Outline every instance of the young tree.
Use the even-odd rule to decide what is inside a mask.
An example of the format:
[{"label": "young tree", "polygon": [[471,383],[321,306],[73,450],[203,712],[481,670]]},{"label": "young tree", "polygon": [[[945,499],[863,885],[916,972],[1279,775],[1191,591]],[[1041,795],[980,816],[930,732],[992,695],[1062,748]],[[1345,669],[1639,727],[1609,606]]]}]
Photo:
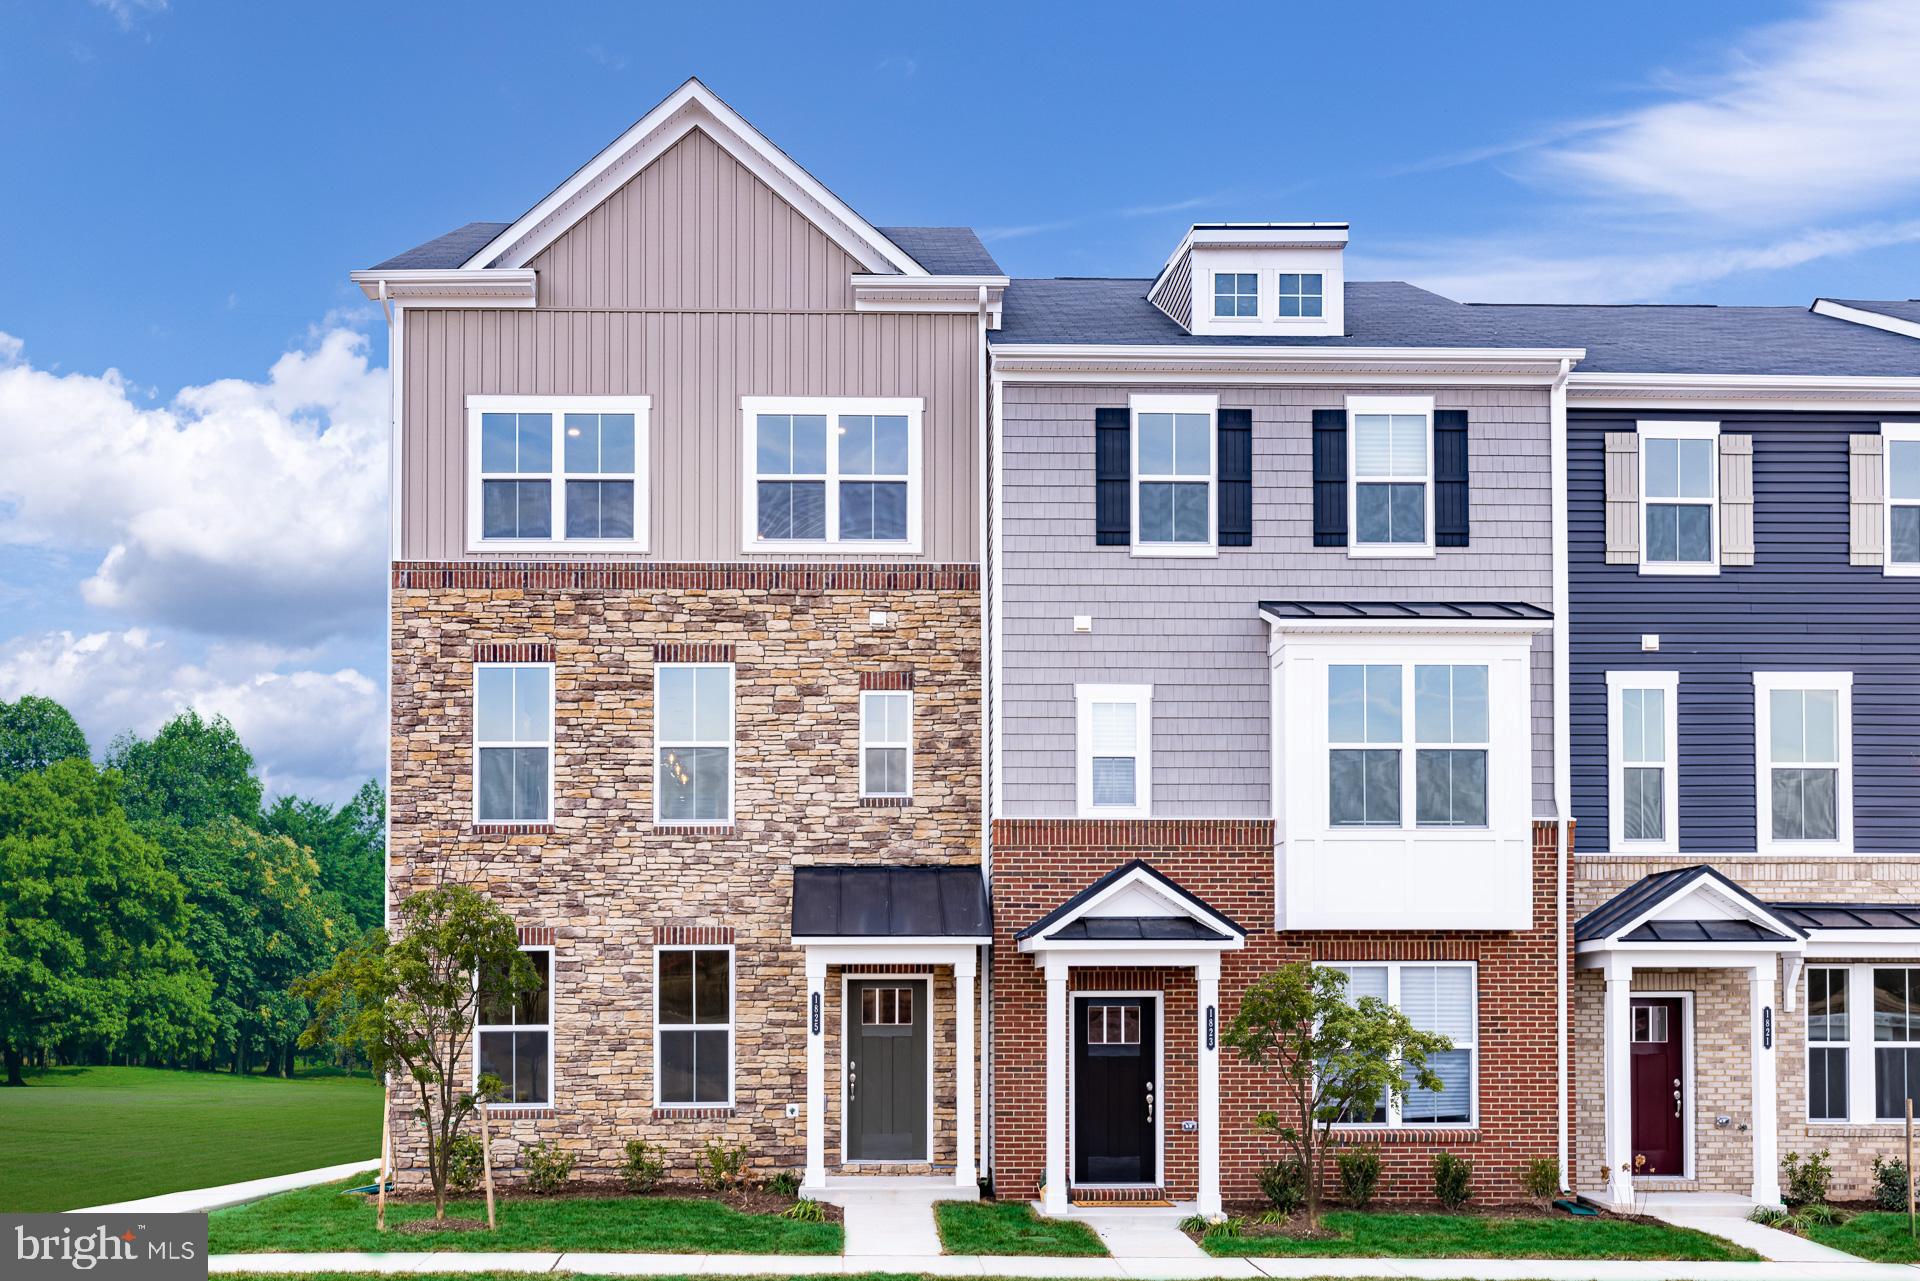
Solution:
[{"label": "young tree", "polygon": [[89,749],[85,736],[67,709],[53,700],[27,694],[11,704],[0,699],[0,782],[6,782],[24,773],[40,770],[58,761],[74,758],[88,759]]},{"label": "young tree", "polygon": [[429,1178],[434,1192],[437,1219],[444,1220],[448,1186],[448,1156],[476,1102],[464,1085],[466,1056],[472,1051],[483,976],[488,999],[511,998],[537,990],[539,977],[519,949],[517,932],[509,917],[481,893],[463,885],[445,884],[413,893],[396,905],[396,933],[375,929],[340,954],[329,970],[298,985],[294,990],[314,1003],[315,1017],[300,1040],[309,1047],[329,1038],[365,1054],[377,1072],[398,1071],[412,1084],[416,1105],[413,1115],[425,1128]]},{"label": "young tree", "polygon": [[[23,1085],[21,1069],[26,1052],[58,1041],[128,1049],[130,1028],[143,1049],[166,1053],[179,1050],[205,1028],[207,989],[182,939],[187,909],[180,881],[163,867],[160,849],[134,829],[117,803],[115,780],[82,758],[70,758],[0,784],[0,1043],[8,1085]],[[161,1003],[180,1024],[164,1040],[135,1006],[144,999]]]},{"label": "young tree", "polygon": [[1318,1229],[1332,1128],[1343,1117],[1368,1117],[1386,1101],[1403,1099],[1412,1082],[1427,1090],[1440,1090],[1442,1081],[1428,1065],[1427,1057],[1453,1048],[1446,1037],[1419,1031],[1403,1013],[1376,997],[1348,1000],[1344,972],[1298,961],[1271,972],[1252,983],[1220,1039],[1247,1062],[1276,1069],[1286,1098],[1284,1109],[1263,1111],[1256,1119],[1256,1129],[1278,1137],[1298,1160],[1305,1179],[1309,1228]]}]

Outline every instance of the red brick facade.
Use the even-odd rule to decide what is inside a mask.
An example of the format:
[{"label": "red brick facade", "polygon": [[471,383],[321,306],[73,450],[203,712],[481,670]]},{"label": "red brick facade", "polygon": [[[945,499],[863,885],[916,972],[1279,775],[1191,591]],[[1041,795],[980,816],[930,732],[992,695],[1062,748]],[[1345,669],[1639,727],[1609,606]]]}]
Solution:
[{"label": "red brick facade", "polygon": [[[993,1142],[996,1191],[1004,1199],[1036,1196],[1045,1168],[1045,981],[1031,956],[1018,953],[1014,935],[1104,874],[1138,857],[1248,930],[1247,947],[1222,954],[1219,1014],[1223,1024],[1236,1014],[1239,994],[1254,977],[1290,961],[1471,960],[1478,963],[1478,1124],[1474,1129],[1365,1131],[1383,1149],[1382,1197],[1430,1199],[1432,1154],[1444,1145],[1474,1160],[1476,1195],[1487,1202],[1516,1199],[1527,1162],[1557,1153],[1556,861],[1554,824],[1534,824],[1533,927],[1523,932],[1275,932],[1272,823],[1252,820],[1018,820],[997,820],[992,828],[995,937],[993,964]],[[1138,990],[1163,992],[1163,1114],[1166,1192],[1182,1200],[1198,1193],[1197,1135],[1179,1124],[1198,1117],[1196,991],[1192,969],[1073,970],[1071,990]],[[1269,1079],[1221,1052],[1221,1186],[1227,1202],[1258,1198],[1257,1172],[1279,1154],[1275,1142],[1254,1132],[1253,1117],[1280,1101]]]}]

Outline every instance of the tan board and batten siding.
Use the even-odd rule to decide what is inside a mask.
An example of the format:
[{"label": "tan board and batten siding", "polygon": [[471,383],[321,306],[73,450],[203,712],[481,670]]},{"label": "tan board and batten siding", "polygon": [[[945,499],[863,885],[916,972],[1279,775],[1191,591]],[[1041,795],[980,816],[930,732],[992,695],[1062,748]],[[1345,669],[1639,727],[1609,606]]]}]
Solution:
[{"label": "tan board and batten siding", "polygon": [[[511,554],[467,551],[467,396],[481,394],[611,394],[651,396],[649,560],[680,562],[796,559],[742,551],[741,396],[918,396],[923,400],[923,549],[916,561],[975,564],[979,559],[977,510],[978,322],[974,316],[855,314],[848,280],[860,264],[704,134],[694,130],[533,259],[540,305],[534,310],[420,310],[405,314],[402,560],[509,559]],[[902,552],[847,553],[807,559],[902,561]]]}]

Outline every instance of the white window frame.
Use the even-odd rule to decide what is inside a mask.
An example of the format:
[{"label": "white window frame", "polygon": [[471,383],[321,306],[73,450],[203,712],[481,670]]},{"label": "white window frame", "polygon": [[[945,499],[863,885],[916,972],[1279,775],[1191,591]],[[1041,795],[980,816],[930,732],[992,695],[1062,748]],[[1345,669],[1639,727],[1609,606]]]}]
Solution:
[{"label": "white window frame", "polygon": [[1387,972],[1388,987],[1387,1002],[1396,1010],[1401,1010],[1401,971],[1406,968],[1461,969],[1468,971],[1472,987],[1471,1018],[1471,1038],[1466,1044],[1454,1042],[1453,1050],[1466,1050],[1469,1054],[1469,1119],[1464,1122],[1403,1120],[1401,1099],[1386,1100],[1386,1119],[1382,1121],[1339,1121],[1335,1127],[1342,1129],[1364,1129],[1469,1130],[1479,1126],[1478,1092],[1481,1076],[1481,1062],[1478,1050],[1478,1020],[1479,990],[1477,961],[1364,961],[1315,962],[1319,967],[1348,973],[1357,968],[1384,968]]},{"label": "white window frame", "polygon": [[1920,422],[1902,421],[1881,423],[1882,447],[1883,541],[1883,571],[1886,576],[1920,576],[1920,562],[1896,563],[1893,557],[1893,513],[1896,506],[1920,508],[1920,500],[1908,499],[1896,501],[1892,494],[1893,462],[1893,446],[1896,442],[1920,445]]},{"label": "white window frame", "polygon": [[[1076,788],[1078,816],[1085,818],[1150,818],[1152,807],[1152,685],[1081,684],[1075,686],[1076,712]],[[1136,709],[1135,802],[1132,806],[1094,806],[1093,798],[1092,708],[1099,703],[1132,703]]]},{"label": "white window frame", "polygon": [[[1331,659],[1326,663],[1318,707],[1324,755],[1323,769],[1330,783],[1319,803],[1327,831],[1341,833],[1487,833],[1496,823],[1494,804],[1496,768],[1505,764],[1506,753],[1497,731],[1495,667],[1493,660],[1449,654],[1442,656],[1421,656],[1416,648],[1401,655],[1383,654],[1347,659]],[[1488,685],[1488,740],[1426,743],[1417,738],[1417,667],[1448,667],[1477,666],[1486,669]],[[1334,742],[1330,735],[1331,669],[1336,666],[1386,666],[1400,667],[1401,698],[1400,735],[1394,742]],[[1400,824],[1334,824],[1331,811],[1331,753],[1336,750],[1395,751],[1400,757]],[[1418,823],[1418,753],[1422,750],[1479,750],[1486,753],[1486,822],[1480,825]]]},{"label": "white window frame", "polygon": [[[466,397],[467,425],[467,550],[472,552],[560,550],[590,552],[647,553],[650,522],[650,396],[520,395],[471,395]],[[566,413],[633,414],[635,421],[635,471],[631,473],[594,473],[591,479],[632,479],[634,486],[634,536],[630,539],[566,539],[566,479],[564,451],[564,421]],[[548,414],[552,417],[551,473],[482,473],[482,416],[489,413]],[[551,485],[551,537],[544,539],[484,538],[483,482],[486,478],[548,480]]]},{"label": "white window frame", "polygon": [[[1859,1114],[1858,1064],[1861,1054],[1857,1040],[1863,1018],[1856,1006],[1859,984],[1855,977],[1857,970],[1863,970],[1868,995],[1871,1000],[1872,967],[1808,962],[1800,979],[1804,1045],[1805,1117],[1810,1125],[1854,1124]],[[1811,1033],[1811,975],[1814,970],[1837,970],[1846,976],[1844,984],[1848,1035],[1844,1040],[1813,1040]],[[1847,1065],[1846,1090],[1847,1115],[1842,1117],[1814,1117],[1812,1113],[1811,1062],[1815,1049],[1845,1049]],[[1864,1012],[1869,1061],[1867,1070],[1869,1109],[1872,1101],[1871,1028],[1873,1013],[1870,1004]]]},{"label": "white window frame", "polygon": [[[1851,693],[1854,673],[1834,671],[1757,671],[1753,673],[1755,723],[1756,851],[1763,854],[1851,854],[1854,836]],[[1772,837],[1771,806],[1771,695],[1774,691],[1831,691],[1837,693],[1837,722],[1836,835],[1834,840],[1782,840]]]},{"label": "white window frame", "polygon": [[[1274,322],[1281,325],[1297,325],[1302,324],[1319,325],[1325,322],[1327,306],[1326,291],[1327,273],[1321,270],[1291,270],[1284,267],[1273,270]],[[1287,275],[1302,277],[1311,275],[1320,279],[1320,289],[1317,294],[1309,295],[1303,293],[1298,297],[1318,297],[1322,305],[1321,314],[1313,316],[1289,316],[1282,314],[1280,303],[1281,297],[1280,278]]]},{"label": "white window frame", "polygon": [[[1130,423],[1130,484],[1129,489],[1131,554],[1136,557],[1203,558],[1218,556],[1218,485],[1219,481],[1218,428],[1219,397],[1215,395],[1140,395],[1129,396]],[[1205,541],[1190,543],[1143,542],[1140,535],[1140,485],[1163,482],[1197,484],[1200,477],[1142,473],[1140,462],[1141,443],[1140,416],[1147,413],[1204,414],[1208,419],[1207,433],[1208,471],[1205,479],[1207,495]]]},{"label": "white window frame", "polygon": [[[471,713],[471,791],[470,812],[473,823],[494,826],[540,825],[553,823],[555,810],[555,772],[557,712],[557,691],[555,683],[555,664],[551,662],[475,662],[473,666],[473,687],[470,695]],[[548,703],[547,734],[544,741],[522,740],[483,740],[480,735],[479,696],[479,672],[490,668],[518,669],[541,668],[547,672]],[[482,818],[479,807],[481,787],[480,751],[484,748],[545,748],[547,755],[546,815],[539,818],[506,819]]]},{"label": "white window frame", "polygon": [[[653,699],[652,722],[653,826],[664,828],[730,826],[735,822],[738,766],[737,729],[738,697],[736,664],[730,662],[657,662],[653,670]],[[725,817],[718,819],[668,819],[661,816],[662,789],[659,776],[661,751],[669,747],[699,748],[704,747],[724,747],[728,749],[727,807]],[[728,679],[728,733],[725,739],[665,739],[661,733],[659,696],[661,673],[667,669],[702,669],[725,669]]]},{"label": "white window frame", "polygon": [[[488,1024],[478,1020],[482,1007],[477,1003],[475,1013],[476,1018],[471,1058],[470,1088],[477,1090],[480,1076],[480,1041],[483,1033],[515,1032],[544,1030],[547,1035],[547,1067],[548,1099],[544,1102],[493,1103],[489,1105],[495,1112],[507,1112],[522,1109],[553,1109],[557,1095],[555,1071],[557,1060],[554,1023],[555,948],[550,945],[521,945],[517,950],[523,953],[544,952],[547,956],[546,1005],[546,1020],[544,1024]],[[474,980],[477,993],[481,976],[476,973]]]},{"label": "white window frame", "polygon": [[[859,775],[861,796],[876,798],[912,798],[914,782],[914,698],[911,690],[867,690],[860,693]],[[869,702],[878,698],[900,698],[905,700],[907,709],[907,729],[904,742],[887,742],[869,741]],[[878,791],[869,786],[867,759],[869,748],[904,748],[906,753],[905,788],[897,792]]]},{"label": "white window frame", "polygon": [[[1720,573],[1723,544],[1720,514],[1719,440],[1721,423],[1713,421],[1641,420],[1636,424],[1639,443],[1639,502],[1636,518],[1638,522],[1639,572],[1644,575],[1689,575],[1716,576]],[[1651,440],[1706,440],[1711,444],[1709,474],[1712,491],[1711,499],[1651,499],[1648,492],[1647,443]],[[1706,562],[1664,562],[1649,560],[1650,544],[1646,520],[1649,501],[1670,504],[1707,506],[1709,514],[1709,535],[1712,554]]]},{"label": "white window frame", "polygon": [[[656,944],[652,950],[653,971],[652,1042],[653,1105],[657,1110],[734,1109],[736,1101],[738,975],[736,949],[733,944]],[[667,952],[722,952],[728,956],[728,1020],[723,1024],[701,1023],[664,1025],[660,1021],[661,955]],[[666,1031],[712,1031],[723,1030],[727,1033],[727,1094],[724,1102],[665,1101],[661,1092],[661,1032]]]},{"label": "white window frame", "polygon": [[[1607,672],[1608,790],[1609,847],[1612,852],[1671,853],[1679,850],[1677,720],[1677,671],[1647,671],[1629,670]],[[1663,834],[1660,840],[1628,840],[1624,834],[1624,774],[1628,764],[1624,759],[1624,694],[1628,691],[1658,690],[1664,694],[1665,714],[1663,721]]]},{"label": "white window frame", "polygon": [[[1435,398],[1431,395],[1415,396],[1348,396],[1345,401],[1347,452],[1346,460],[1348,533],[1346,550],[1349,558],[1432,558],[1437,556],[1434,525],[1436,487],[1434,445]],[[1426,422],[1426,469],[1422,483],[1425,497],[1424,543],[1361,543],[1358,530],[1357,491],[1362,482],[1357,473],[1357,418],[1362,415],[1424,415]],[[1389,481],[1369,479],[1364,484],[1414,483],[1411,478],[1394,477]],[[1323,318],[1304,318],[1317,322]]]},{"label": "white window frame", "polygon": [[[816,555],[824,553],[868,552],[887,555],[917,555],[922,552],[923,424],[925,401],[921,398],[751,396],[741,397],[742,553],[760,555]],[[761,415],[824,415],[827,419],[827,470],[825,474],[825,537],[817,540],[761,539],[758,530],[757,483],[757,417]],[[873,478],[862,476],[842,477],[839,471],[839,416],[905,416],[908,448],[906,539],[892,541],[841,539],[839,535],[839,496],[842,479],[860,484]]]},{"label": "white window frame", "polygon": [[[1209,284],[1213,287],[1207,298],[1208,317],[1216,323],[1229,324],[1254,324],[1262,321],[1264,287],[1262,277],[1267,274],[1255,269],[1222,269],[1211,271]],[[1239,297],[1237,286],[1237,277],[1251,276],[1254,282],[1254,296],[1255,308],[1252,315],[1221,315],[1217,312],[1218,284],[1222,277],[1236,277],[1235,299]]]},{"label": "white window frame", "polygon": [[[1809,961],[1804,970],[1835,969],[1847,972],[1848,1040],[1815,1043],[1803,1036],[1809,1051],[1815,1047],[1834,1048],[1844,1046],[1848,1052],[1847,1098],[1848,1116],[1844,1118],[1812,1118],[1810,1090],[1803,1100],[1803,1113],[1809,1124],[1824,1126],[1883,1126],[1901,1121],[1903,1116],[1883,1117],[1876,1114],[1878,1101],[1876,1049],[1920,1048],[1920,1040],[1877,1041],[1874,1034],[1874,971],[1882,969],[1920,971],[1920,964],[1910,958],[1904,959],[1837,962]],[[1802,985],[1801,998],[1807,995],[1805,974],[1798,980]],[[1810,1061],[1805,1079],[1810,1083]],[[1803,1000],[1799,1009],[1807,1009]]]}]

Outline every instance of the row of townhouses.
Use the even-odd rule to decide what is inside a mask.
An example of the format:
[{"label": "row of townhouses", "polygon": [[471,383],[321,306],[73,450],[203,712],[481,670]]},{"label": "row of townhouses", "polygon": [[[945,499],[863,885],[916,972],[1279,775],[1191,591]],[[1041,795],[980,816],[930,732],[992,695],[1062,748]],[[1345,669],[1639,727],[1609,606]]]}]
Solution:
[{"label": "row of townhouses", "polygon": [[1831,1148],[1842,1190],[1862,1189],[1920,1080],[1920,304],[1821,301],[1811,308],[1463,305],[1404,283],[1347,279],[1343,223],[1194,225],[1151,279],[1009,279],[969,229],[870,224],[698,82],[689,81],[514,222],[473,222],[354,276],[390,315],[393,388],[390,896],[449,877],[478,886],[513,915],[545,989],[483,1016],[472,1059],[507,1082],[503,1147],[551,1138],[602,1170],[636,1137],[685,1158],[713,1139],[746,1144],[758,1169],[801,1168],[811,1195],[907,1176],[1044,1202],[1247,1200],[1275,1150],[1253,1128],[1276,1083],[1221,1050],[1219,1032],[1251,978],[1291,960],[1334,966],[1456,1047],[1434,1063],[1442,1080],[1342,1132],[1383,1148],[1389,1195],[1424,1196],[1435,1151],[1469,1154],[1487,1199],[1516,1195],[1527,1162],[1557,1156],[1570,1189],[1615,1204],[1649,1185],[1776,1198],[1785,1151]]}]

